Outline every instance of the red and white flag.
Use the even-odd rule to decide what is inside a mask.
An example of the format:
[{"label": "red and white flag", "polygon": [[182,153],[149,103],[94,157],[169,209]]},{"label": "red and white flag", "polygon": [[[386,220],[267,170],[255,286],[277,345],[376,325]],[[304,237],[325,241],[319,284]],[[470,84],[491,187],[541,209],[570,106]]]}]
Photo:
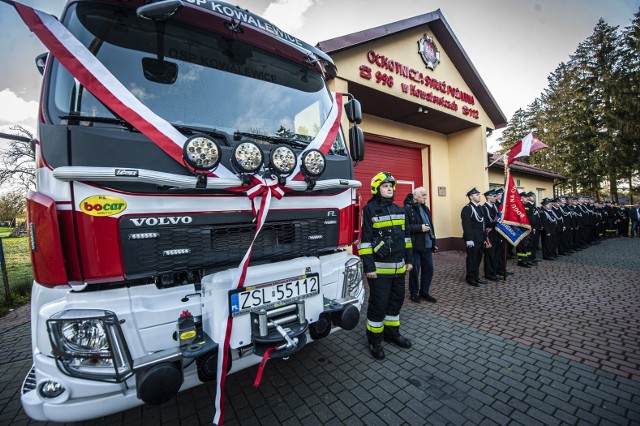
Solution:
[{"label": "red and white flag", "polygon": [[507,166],[511,165],[517,158],[522,157],[529,156],[531,152],[543,148],[549,148],[543,142],[535,137],[536,130],[535,129],[521,140],[516,143],[510,150],[508,156],[507,162]]},{"label": "red and white flag", "polygon": [[531,226],[523,204],[519,194],[518,189],[509,171],[505,180],[506,190],[504,194],[498,221],[496,225],[496,229],[511,245],[515,246],[531,232]]}]

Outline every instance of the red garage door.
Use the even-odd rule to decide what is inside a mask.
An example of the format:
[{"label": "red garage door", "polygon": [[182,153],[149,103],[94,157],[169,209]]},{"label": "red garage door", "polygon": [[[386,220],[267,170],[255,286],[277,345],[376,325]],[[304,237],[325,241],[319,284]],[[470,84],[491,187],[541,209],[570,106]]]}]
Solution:
[{"label": "red garage door", "polygon": [[365,160],[359,163],[355,170],[356,179],[363,183],[359,191],[363,198],[363,203],[365,203],[371,198],[370,185],[371,178],[381,171],[390,171],[397,181],[396,192],[394,199],[395,203],[402,206],[406,195],[411,192],[415,187],[423,186],[422,175],[422,169],[421,150],[416,148],[411,148],[377,142],[366,141],[365,154]]}]

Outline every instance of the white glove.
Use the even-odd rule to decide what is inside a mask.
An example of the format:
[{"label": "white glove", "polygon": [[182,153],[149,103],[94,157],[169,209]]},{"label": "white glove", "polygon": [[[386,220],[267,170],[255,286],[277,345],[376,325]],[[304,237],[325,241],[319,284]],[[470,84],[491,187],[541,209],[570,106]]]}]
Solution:
[{"label": "white glove", "polygon": [[471,248],[475,246],[474,242],[472,241],[466,241],[466,246],[467,248]]}]

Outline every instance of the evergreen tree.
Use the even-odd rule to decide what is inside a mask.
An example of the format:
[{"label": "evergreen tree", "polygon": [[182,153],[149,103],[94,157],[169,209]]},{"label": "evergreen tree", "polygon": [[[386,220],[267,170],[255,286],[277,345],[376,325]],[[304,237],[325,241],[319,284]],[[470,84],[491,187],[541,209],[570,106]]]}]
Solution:
[{"label": "evergreen tree", "polygon": [[634,190],[638,185],[634,180],[638,181],[640,170],[640,49],[640,11],[634,15],[631,25],[624,30],[622,37],[621,55],[622,59],[622,68],[614,96],[616,100],[616,116],[619,142],[625,154],[621,161],[622,175],[628,183],[632,203]]}]

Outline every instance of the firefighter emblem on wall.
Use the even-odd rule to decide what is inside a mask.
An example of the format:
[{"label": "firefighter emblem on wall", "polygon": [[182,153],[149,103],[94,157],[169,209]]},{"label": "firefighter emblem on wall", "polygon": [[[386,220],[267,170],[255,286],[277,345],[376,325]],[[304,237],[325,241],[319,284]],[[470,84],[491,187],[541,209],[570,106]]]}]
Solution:
[{"label": "firefighter emblem on wall", "polygon": [[427,67],[433,71],[440,61],[440,53],[437,48],[432,38],[428,36],[425,32],[422,38],[418,42],[418,52],[422,58]]}]

